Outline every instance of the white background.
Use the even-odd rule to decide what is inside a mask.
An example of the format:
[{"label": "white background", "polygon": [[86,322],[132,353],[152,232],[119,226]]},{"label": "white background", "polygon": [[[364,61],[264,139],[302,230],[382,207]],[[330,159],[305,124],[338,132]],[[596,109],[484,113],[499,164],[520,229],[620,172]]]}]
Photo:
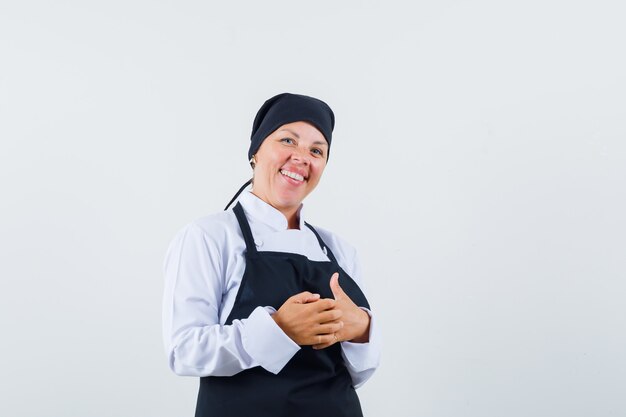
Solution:
[{"label": "white background", "polygon": [[319,187],[306,202],[311,222],[334,231],[358,247],[366,273],[368,293],[385,340],[381,369],[359,392],[367,416],[489,417],[540,416],[626,416],[626,53],[626,8],[621,1],[432,1],[428,2],[160,1],[1,1],[0,17],[0,416],[39,417],[193,416],[198,379],[177,377],[167,369],[160,333],[163,254],[171,238],[186,222],[221,209],[251,173],[245,159],[253,116],[266,98],[284,91],[318,96],[330,104],[338,117],[329,164]]}]

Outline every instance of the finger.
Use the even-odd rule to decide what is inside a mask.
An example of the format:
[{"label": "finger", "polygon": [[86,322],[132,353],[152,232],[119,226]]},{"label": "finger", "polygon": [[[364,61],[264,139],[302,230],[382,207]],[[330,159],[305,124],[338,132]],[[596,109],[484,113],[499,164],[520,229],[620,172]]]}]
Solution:
[{"label": "finger", "polygon": [[330,345],[334,343],[335,342],[335,338],[334,334],[318,334],[311,339],[309,344],[314,346],[317,345],[324,345],[328,344]]},{"label": "finger", "polygon": [[320,313],[318,315],[316,318],[318,323],[322,324],[339,320],[342,317],[343,313],[341,310],[337,309],[330,309],[332,310],[327,310]]},{"label": "finger", "polygon": [[344,327],[344,323],[341,321],[336,321],[338,322],[327,323],[320,325],[316,327],[316,332],[320,333],[321,334],[334,334],[338,332]]},{"label": "finger", "polygon": [[329,298],[323,298],[325,299],[321,299],[316,303],[315,307],[315,311],[320,312],[327,310],[333,309],[336,305],[336,300]]},{"label": "finger", "polygon": [[345,294],[342,288],[340,287],[339,282],[339,275],[336,271],[331,277],[330,282],[330,287],[332,292],[335,299],[335,300],[339,300],[342,299]]},{"label": "finger", "polygon": [[320,295],[306,291],[295,295],[290,298],[294,303],[298,303],[302,304],[307,303],[318,300],[320,297]]},{"label": "finger", "polygon": [[312,346],[314,350],[324,349],[329,347],[335,344],[334,340],[333,342],[321,344],[314,345]]},{"label": "finger", "polygon": [[316,345],[312,345],[313,349],[317,350],[324,349],[333,345],[334,343],[334,342],[332,343],[322,344]]},{"label": "finger", "polygon": [[333,336],[331,341],[327,343],[323,343],[314,345],[312,347],[317,350],[326,348],[331,346],[336,343],[338,343],[342,340],[338,338],[336,334],[331,335]]},{"label": "finger", "polygon": [[320,298],[321,297],[320,294],[314,293],[309,297],[307,298],[302,302],[304,303],[308,303],[317,302]]}]

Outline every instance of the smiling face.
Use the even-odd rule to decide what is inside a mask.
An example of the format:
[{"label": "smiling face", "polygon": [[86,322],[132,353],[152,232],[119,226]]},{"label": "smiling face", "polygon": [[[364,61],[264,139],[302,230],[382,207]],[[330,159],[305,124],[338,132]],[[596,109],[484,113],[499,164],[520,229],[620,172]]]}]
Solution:
[{"label": "smiling face", "polygon": [[257,196],[283,213],[288,219],[290,227],[294,225],[296,212],[304,198],[317,186],[326,165],[328,150],[328,144],[321,132],[309,123],[299,121],[281,126],[264,140],[255,155],[254,179],[252,192]]}]

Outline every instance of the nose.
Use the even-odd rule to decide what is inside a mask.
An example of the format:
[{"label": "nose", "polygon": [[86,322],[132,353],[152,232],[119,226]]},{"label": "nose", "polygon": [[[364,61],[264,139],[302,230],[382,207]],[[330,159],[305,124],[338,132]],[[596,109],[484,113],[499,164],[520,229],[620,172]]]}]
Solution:
[{"label": "nose", "polygon": [[299,162],[309,166],[310,163],[310,157],[306,149],[302,149],[298,148],[293,151],[291,158],[294,162]]}]

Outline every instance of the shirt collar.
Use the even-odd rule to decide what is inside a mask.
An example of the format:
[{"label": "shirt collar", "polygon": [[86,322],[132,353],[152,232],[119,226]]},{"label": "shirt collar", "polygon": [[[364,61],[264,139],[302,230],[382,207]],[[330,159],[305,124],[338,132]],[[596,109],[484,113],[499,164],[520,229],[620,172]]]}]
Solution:
[{"label": "shirt collar", "polygon": [[[251,216],[257,221],[264,223],[278,231],[284,230],[288,230],[288,223],[286,217],[278,210],[255,195],[250,191],[246,191],[240,195],[239,200],[247,216]],[[304,211],[303,204],[301,204],[299,210],[299,229],[303,231],[304,223]]]}]

